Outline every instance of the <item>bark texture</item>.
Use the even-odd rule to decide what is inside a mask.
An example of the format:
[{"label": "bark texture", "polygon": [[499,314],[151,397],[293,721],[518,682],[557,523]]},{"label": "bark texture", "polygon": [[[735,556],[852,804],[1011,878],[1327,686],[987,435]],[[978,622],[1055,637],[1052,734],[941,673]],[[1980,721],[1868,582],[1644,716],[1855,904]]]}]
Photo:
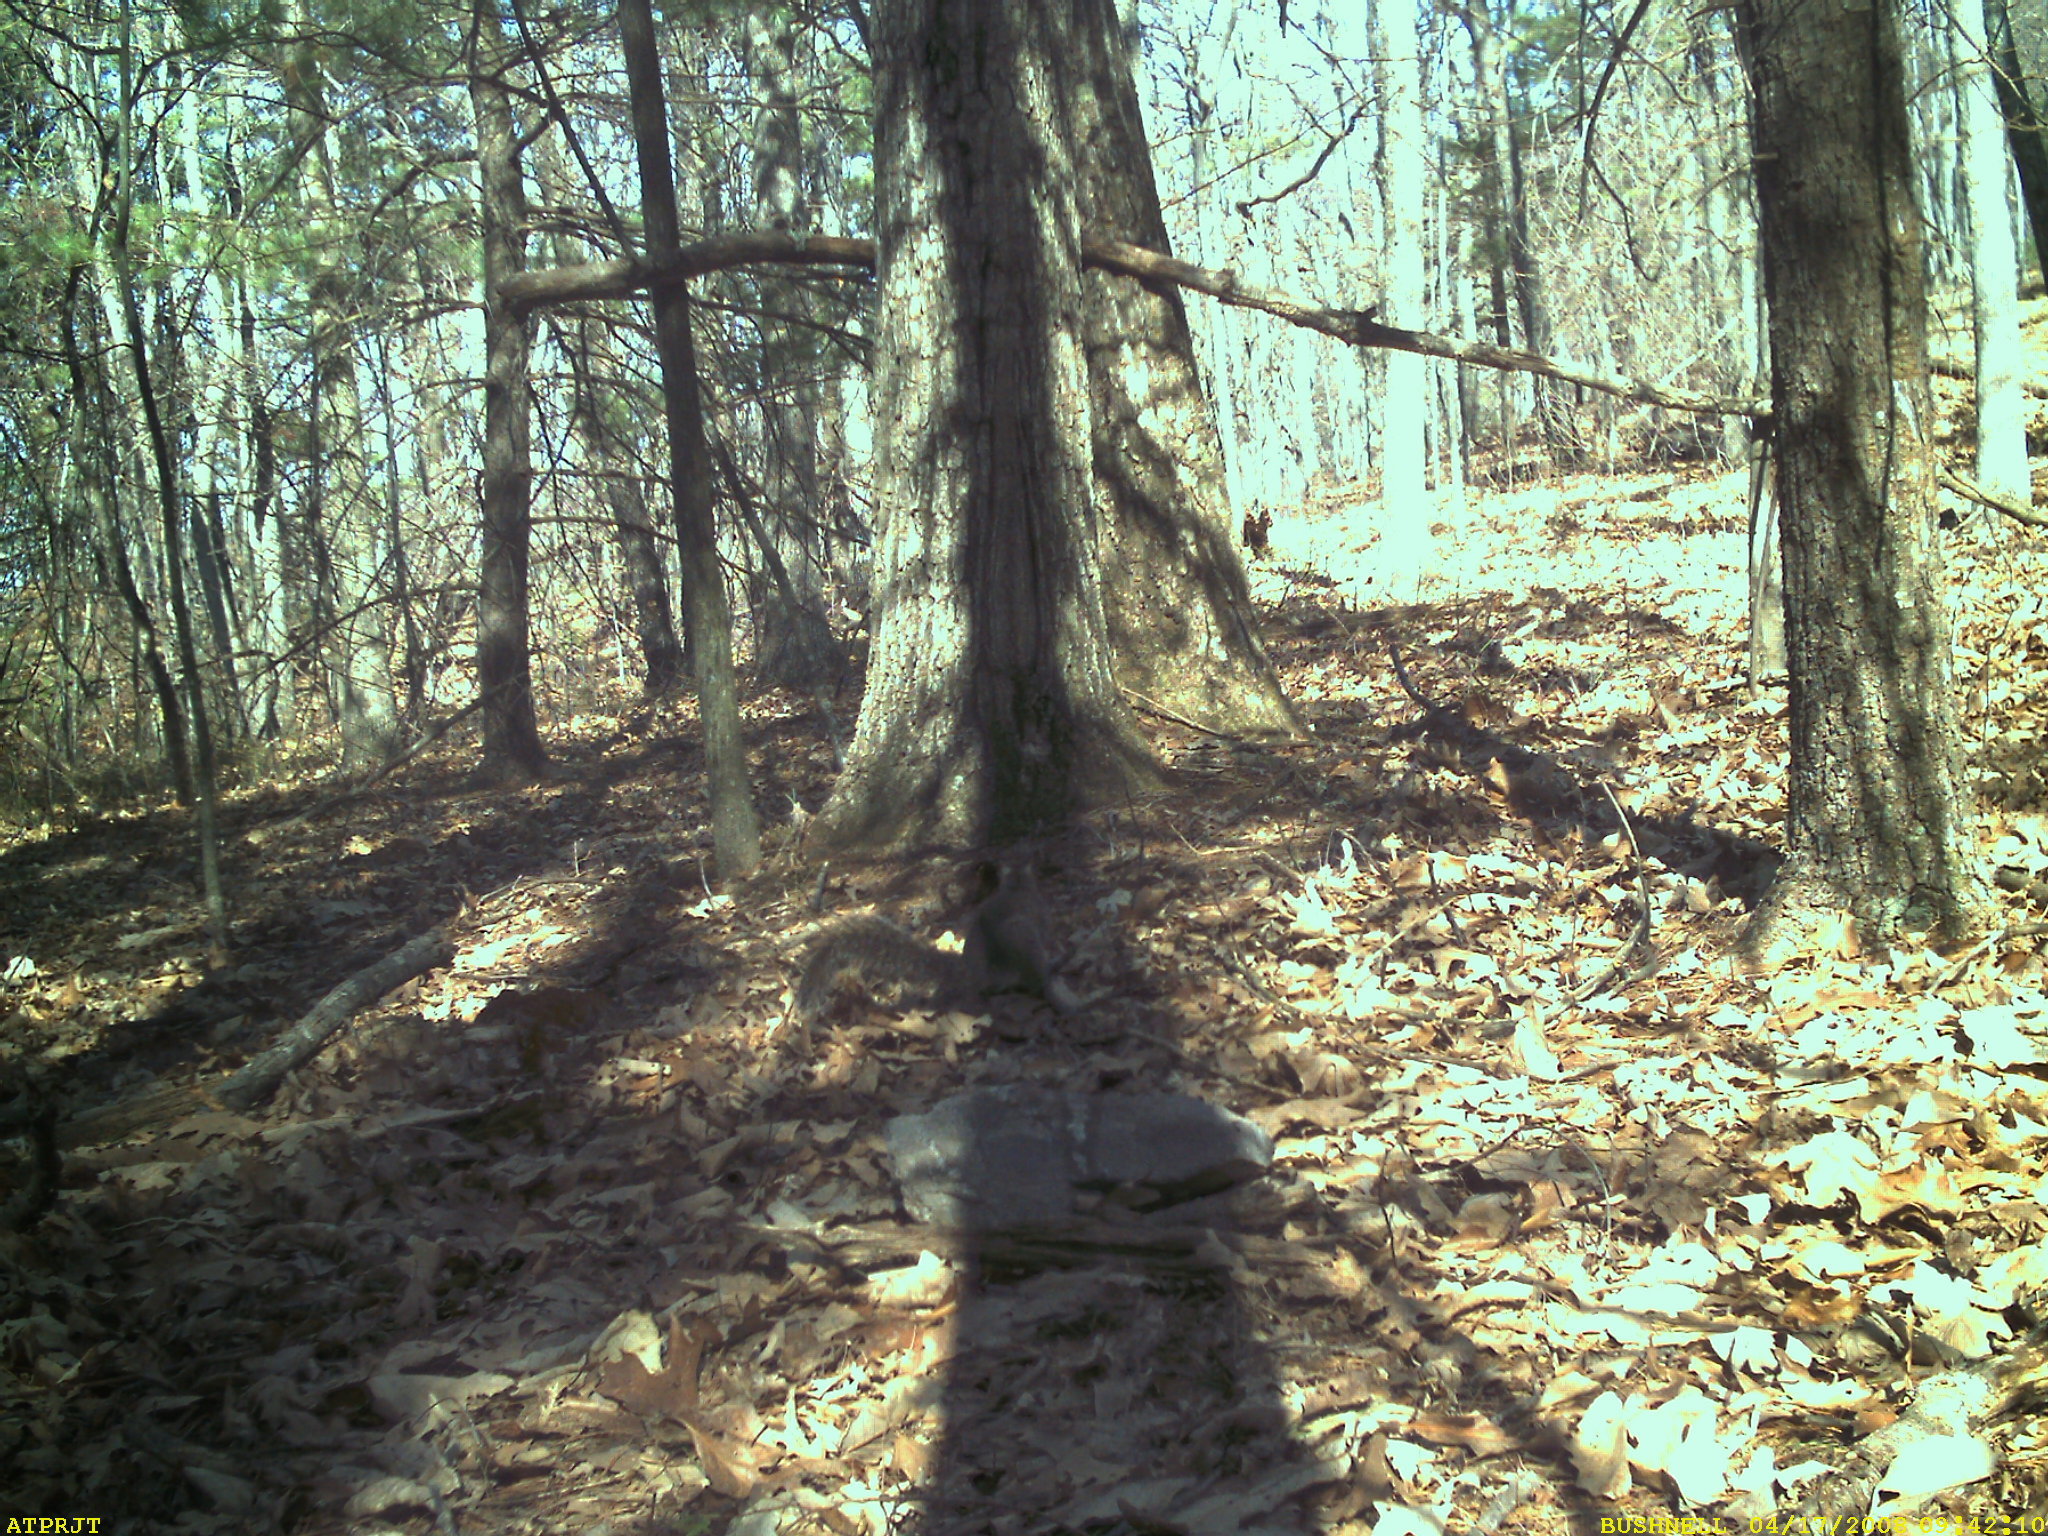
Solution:
[{"label": "bark texture", "polygon": [[544,773],[548,762],[536,723],[531,678],[529,628],[529,573],[531,518],[531,415],[528,378],[532,324],[498,296],[498,283],[524,267],[527,208],[516,126],[504,74],[511,56],[495,4],[479,3],[475,9],[476,45],[470,88],[477,126],[480,223],[482,228],[486,360],[477,657],[484,772],[501,783],[529,782]]},{"label": "bark texture", "polygon": [[[1212,729],[1251,734],[1295,734],[1300,727],[1254,630],[1247,580],[1234,542],[1217,420],[1201,387],[1185,305],[1177,288],[1090,269],[1081,278],[1103,594],[1118,678],[1126,687]],[[1170,255],[1126,39],[1113,0],[1076,0],[1073,22],[1080,78],[1071,96],[1084,221],[1091,231]]]},{"label": "bark texture", "polygon": [[[717,552],[708,455],[688,295],[682,283],[658,285],[651,296],[668,429],[671,476],[685,604],[686,645],[695,667],[715,856],[723,878],[741,877],[759,865],[760,825],[752,802],[737,700],[729,607]],[[660,62],[649,0],[621,0],[618,12],[629,89],[650,261],[658,268],[674,264],[680,245],[680,230]]]},{"label": "bark texture", "polygon": [[1080,803],[1149,776],[1151,757],[1111,677],[1089,474],[1089,422],[1075,169],[1063,127],[1073,120],[1074,15],[1062,0],[987,6],[974,0],[884,0],[871,15],[876,84],[876,212],[879,260],[874,393],[880,529],[876,576],[879,614],[865,702],[844,776],[820,817],[819,841],[849,847],[1005,841],[1056,822]]},{"label": "bark texture", "polygon": [[1750,929],[1751,953],[1768,962],[1805,940],[1822,913],[1848,911],[1866,936],[1881,937],[1907,924],[1938,923],[1957,933],[1977,926],[1982,896],[1966,853],[1958,783],[1959,744],[1949,630],[1941,592],[1920,220],[1915,205],[1895,0],[1852,8],[1820,0],[1745,0],[1740,13],[1751,81],[1763,266],[1769,310],[1790,687],[1791,764],[1784,871]]}]

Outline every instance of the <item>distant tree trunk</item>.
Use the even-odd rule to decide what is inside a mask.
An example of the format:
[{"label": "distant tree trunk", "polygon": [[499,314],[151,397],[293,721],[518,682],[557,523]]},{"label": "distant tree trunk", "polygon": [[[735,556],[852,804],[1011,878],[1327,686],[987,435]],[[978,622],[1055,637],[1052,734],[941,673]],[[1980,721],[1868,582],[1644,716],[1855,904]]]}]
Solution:
[{"label": "distant tree trunk", "polygon": [[[762,567],[751,589],[757,676],[767,684],[806,688],[827,682],[841,666],[821,595],[822,541],[818,519],[815,368],[809,336],[799,323],[809,301],[803,284],[766,272],[758,278],[767,309],[785,312],[791,320],[765,313],[760,319],[762,454]],[[793,11],[763,7],[747,20],[747,62],[753,90],[752,152],[756,227],[802,234],[811,227],[802,189],[803,143],[798,107],[797,26]]]},{"label": "distant tree trunk", "polygon": [[[1271,508],[1254,502],[1247,491],[1244,469],[1246,447],[1238,410],[1240,365],[1233,354],[1236,314],[1223,305],[1200,307],[1203,352],[1223,474],[1224,500],[1221,511],[1227,524],[1242,514],[1248,527],[1270,527]],[[1216,82],[1227,66],[1240,8],[1228,6],[1220,30],[1201,32],[1194,41],[1181,71],[1190,136],[1190,172],[1196,187],[1209,187],[1215,175],[1215,148],[1218,140]],[[1217,216],[1211,232],[1197,237],[1205,242],[1205,255],[1214,262],[1227,261],[1231,247],[1222,218]],[[1221,200],[1211,199],[1196,203],[1198,208],[1215,206]]]},{"label": "distant tree trunk", "polygon": [[220,859],[217,807],[218,773],[194,623],[186,591],[182,529],[182,501],[171,438],[156,396],[135,289],[129,238],[132,207],[135,146],[134,120],[133,11],[130,0],[123,0],[120,11],[118,183],[111,241],[120,304],[154,468],[165,535],[165,565],[177,650],[194,737],[197,847],[212,962],[227,963],[228,919]]},{"label": "distant tree trunk", "polygon": [[1918,214],[1894,0],[1856,8],[1805,0],[1742,0],[1739,13],[1754,97],[1752,118],[1765,285],[1768,298],[1789,663],[1791,756],[1784,869],[1750,927],[1747,949],[1766,964],[1809,946],[1822,917],[1845,910],[1873,941],[1914,923],[1966,934],[1983,920],[1983,891],[1969,857],[1958,777],[1959,737],[1934,497],[1935,453]]},{"label": "distant tree trunk", "polygon": [[[1385,281],[1379,318],[1389,324],[1416,330],[1434,329],[1428,309],[1423,241],[1427,151],[1421,105],[1421,67],[1412,0],[1372,0],[1370,37],[1377,62],[1381,141],[1376,170],[1381,192]],[[1428,562],[1432,516],[1425,478],[1427,428],[1431,407],[1430,364],[1416,354],[1390,351],[1385,358],[1385,387],[1380,393],[1381,539],[1394,570],[1406,581],[1419,579]]]},{"label": "distant tree trunk", "polygon": [[[287,658],[289,622],[283,519],[278,511],[273,441],[257,372],[256,325],[245,276],[236,276],[235,366],[242,383],[242,459],[246,492],[237,502],[237,536],[248,555],[244,585],[245,613],[254,648],[266,662],[251,683],[250,731],[266,741],[279,738],[296,715],[295,664]],[[239,197],[231,200],[230,215],[239,217]]]},{"label": "distant tree trunk", "polygon": [[1927,284],[1935,293],[1947,294],[1965,285],[1968,277],[1963,234],[1960,134],[1953,79],[1960,66],[1954,27],[1921,25],[1902,39],[1902,66],[1908,73],[1908,99],[1914,104],[1915,162],[1919,175],[1916,200],[1923,217],[1922,248]]},{"label": "distant tree trunk", "polygon": [[2048,286],[2048,128],[2028,89],[2021,68],[2007,0],[1986,0],[1985,9],[1989,48],[1996,66],[1994,79],[2019,180],[2022,200],[2033,239],[2037,268],[2044,284]]},{"label": "distant tree trunk", "polygon": [[[1433,439],[1431,457],[1438,493],[1435,504],[1445,523],[1461,535],[1466,525],[1466,457],[1467,439],[1461,369],[1432,362],[1427,373]],[[1470,226],[1452,215],[1453,193],[1441,178],[1434,178],[1429,209],[1435,243],[1430,258],[1440,276],[1437,297],[1440,312],[1456,334],[1472,335],[1466,312],[1469,268],[1461,265],[1459,255]],[[1417,167],[1427,175],[1433,170],[1426,157]]]},{"label": "distant tree trunk", "polygon": [[[112,437],[111,404],[99,361],[99,346],[90,367],[77,335],[77,318],[88,269],[81,265],[71,268],[62,314],[62,332],[73,395],[72,419],[83,439],[75,442],[81,490],[90,517],[91,533],[109,585],[117,592],[132,624],[141,667],[156,701],[165,750],[165,759],[179,803],[191,804],[195,793],[184,711],[160,642],[155,617],[136,577],[115,498],[115,488],[123,482]],[[137,720],[147,718],[138,696]]]},{"label": "distant tree trunk", "polygon": [[1975,366],[1976,482],[1987,489],[2025,504],[2032,500],[2025,433],[2027,407],[2022,385],[2025,369],[2017,291],[2018,261],[2007,194],[2008,145],[1986,56],[1984,0],[1958,0],[1946,13],[1960,63],[1955,79],[1962,138],[1961,171],[1970,224],[1968,262],[1971,281]]},{"label": "distant tree trunk", "polygon": [[417,719],[426,704],[426,651],[413,594],[412,565],[406,545],[403,512],[403,445],[412,436],[398,417],[399,384],[410,383],[405,338],[389,330],[377,334],[378,392],[383,433],[383,471],[386,536],[393,554],[392,590],[402,641],[402,666],[407,716]]},{"label": "distant tree trunk", "polygon": [[[1255,633],[1247,581],[1233,537],[1217,421],[1202,390],[1183,299],[1171,285],[1151,289],[1122,276],[1085,270],[1081,282],[1092,430],[1092,484],[1098,513],[1102,595],[1119,679],[1128,689],[1212,728],[1239,733],[1295,733],[1300,727]],[[1083,51],[1075,62],[1087,86],[1073,95],[1078,116],[1069,138],[1079,174],[1082,217],[1101,232],[1170,254],[1127,43],[1114,0],[1076,0],[1073,33]]]},{"label": "distant tree trunk", "polygon": [[620,436],[615,415],[620,409],[614,387],[599,381],[599,363],[609,360],[609,349],[602,345],[599,321],[580,319],[573,337],[563,338],[573,374],[574,399],[571,421],[600,477],[635,617],[637,642],[642,661],[645,691],[650,697],[668,694],[681,685],[686,671],[683,650],[677,636],[667,575],[637,463]]},{"label": "distant tree trunk", "polygon": [[873,386],[880,524],[879,611],[865,699],[846,768],[815,829],[825,846],[972,845],[1007,841],[1055,825],[1084,801],[1152,778],[1151,755],[1113,681],[1090,500],[1089,419],[1074,148],[1065,133],[1081,46],[1064,0],[988,5],[978,0],[882,0],[870,14],[875,68],[877,285]]},{"label": "distant tree trunk", "polygon": [[[1492,309],[1499,345],[1513,345],[1513,306],[1520,291],[1527,241],[1518,208],[1511,106],[1499,42],[1490,13],[1490,0],[1467,0],[1454,11],[1467,31],[1473,53],[1473,86],[1482,122],[1481,187],[1489,249],[1494,258],[1490,266]],[[1502,419],[1500,447],[1506,463],[1512,464],[1518,424],[1515,402],[1525,382],[1517,376],[1502,375],[1499,380]],[[1536,341],[1524,331],[1521,344],[1535,351]]]},{"label": "distant tree trunk", "polygon": [[[556,342],[569,361],[572,377],[571,423],[593,473],[599,479],[633,613],[646,695],[657,698],[680,687],[687,669],[676,627],[668,575],[648,505],[636,450],[647,440],[620,386],[617,361],[606,322],[584,314],[556,333]],[[539,166],[544,199],[564,203],[571,201],[571,184],[557,134],[538,141]],[[550,237],[554,261],[562,267],[590,259],[590,248],[559,231]]]},{"label": "distant tree trunk", "polygon": [[[183,347],[183,332],[172,332],[172,341],[180,346],[181,366],[193,374],[183,393],[195,412],[190,458],[193,558],[224,696],[218,719],[224,736],[230,740],[246,723],[240,678],[240,625],[236,617],[235,580],[225,529],[216,463],[224,424],[231,424],[231,384],[225,356],[214,346]],[[182,215],[197,219],[213,213],[200,166],[201,106],[207,95],[184,65],[179,67],[182,102],[172,117],[181,176],[177,205]],[[200,281],[192,328],[204,337],[219,339],[230,332],[230,275],[218,267]]]},{"label": "distant tree trunk", "polygon": [[398,726],[392,674],[379,498],[369,488],[354,333],[356,292],[341,263],[347,244],[338,231],[330,132],[317,35],[305,0],[295,7],[303,38],[281,71],[294,137],[311,146],[300,185],[316,233],[315,248],[331,254],[330,263],[314,273],[310,285],[313,368],[313,407],[305,504],[321,640],[338,713],[345,768],[362,769],[382,763],[397,746]]},{"label": "distant tree trunk", "polygon": [[1752,697],[1757,697],[1768,684],[1784,681],[1787,671],[1782,543],[1780,535],[1775,466],[1767,440],[1751,446],[1748,500],[1748,620],[1747,679]]},{"label": "distant tree trunk", "polygon": [[[651,293],[668,428],[672,486],[678,527],[688,643],[697,678],[715,855],[721,876],[729,880],[745,875],[759,864],[760,826],[751,799],[744,739],[740,728],[729,609],[717,552],[709,464],[687,290],[682,280],[658,282]],[[659,54],[649,0],[620,0],[618,14],[630,95],[649,259],[657,267],[675,262],[681,244]]]},{"label": "distant tree trunk", "polygon": [[547,758],[535,717],[530,668],[529,577],[532,466],[528,368],[532,322],[498,300],[498,284],[525,267],[526,200],[516,124],[504,75],[512,57],[495,0],[477,0],[473,13],[475,35],[469,85],[475,118],[484,290],[485,374],[477,660],[484,773],[500,783],[531,782],[546,773]]},{"label": "distant tree trunk", "polygon": [[[1472,41],[1475,83],[1486,118],[1492,171],[1491,190],[1497,199],[1524,344],[1528,349],[1547,356],[1554,348],[1552,320],[1541,264],[1532,244],[1522,153],[1499,38],[1490,13],[1490,0],[1468,0],[1456,10]],[[1580,446],[1564,389],[1554,380],[1532,375],[1536,415],[1554,462],[1573,465],[1580,459]]]},{"label": "distant tree trunk", "polygon": [[[1688,52],[1688,82],[1706,102],[1714,124],[1726,130],[1701,137],[1692,154],[1699,183],[1704,189],[1702,242],[1691,265],[1693,303],[1700,314],[1727,313],[1728,321],[1714,347],[1714,360],[1729,392],[1754,394],[1764,366],[1756,258],[1746,246],[1755,229],[1742,101],[1727,101],[1718,28],[1702,19]],[[1719,455],[1730,459],[1749,453],[1752,423],[1747,418],[1731,415],[1719,418]],[[1709,433],[1715,428],[1704,421],[1697,429]]]}]

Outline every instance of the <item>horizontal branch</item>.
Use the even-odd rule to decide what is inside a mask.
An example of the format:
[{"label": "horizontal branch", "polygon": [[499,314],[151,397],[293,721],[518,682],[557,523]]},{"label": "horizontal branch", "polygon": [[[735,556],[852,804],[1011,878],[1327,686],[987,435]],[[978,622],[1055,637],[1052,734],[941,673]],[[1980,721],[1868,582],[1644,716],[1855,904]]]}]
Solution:
[{"label": "horizontal branch", "polygon": [[1358,310],[1318,307],[1293,297],[1243,284],[1233,272],[1200,268],[1121,241],[1093,238],[1083,242],[1084,263],[1135,277],[1167,281],[1208,295],[1227,305],[1262,311],[1359,347],[1400,350],[1503,371],[1535,373],[1619,397],[1696,413],[1760,417],[1769,415],[1769,402],[1680,389],[1641,380],[1609,376],[1533,352],[1384,325],[1375,320],[1377,305]]},{"label": "horizontal branch", "polygon": [[[1384,325],[1374,319],[1377,307],[1346,309],[1327,307],[1243,282],[1231,271],[1204,268],[1111,238],[1087,237],[1081,245],[1084,265],[1150,282],[1165,282],[1210,296],[1227,305],[1260,311],[1358,347],[1405,351],[1503,371],[1534,373],[1622,398],[1695,413],[1768,417],[1769,401],[1718,395],[1605,374],[1529,351]],[[759,263],[874,267],[875,249],[870,239],[755,231],[714,237],[682,247],[677,260],[665,269],[635,257],[516,274],[500,284],[499,297],[517,311],[587,299],[624,297],[663,282],[679,282],[717,270]]]},{"label": "horizontal branch", "polygon": [[681,246],[674,263],[665,269],[643,258],[631,257],[513,274],[499,284],[499,297],[516,312],[590,299],[627,297],[666,282],[681,282],[714,271],[755,264],[814,265],[847,265],[873,269],[875,254],[872,240],[821,235],[797,236],[779,232],[750,232],[713,237]]},{"label": "horizontal branch", "polygon": [[1942,484],[1966,498],[2032,528],[2048,528],[2048,513],[2038,512],[2016,500],[1988,490],[1971,479],[1947,470],[1940,470],[1937,477]]}]

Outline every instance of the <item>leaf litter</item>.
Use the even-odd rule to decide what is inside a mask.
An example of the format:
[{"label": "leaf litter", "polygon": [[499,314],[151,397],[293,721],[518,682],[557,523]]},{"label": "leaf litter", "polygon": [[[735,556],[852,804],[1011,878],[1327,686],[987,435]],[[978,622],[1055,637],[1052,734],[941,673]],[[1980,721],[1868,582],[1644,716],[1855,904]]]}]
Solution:
[{"label": "leaf litter", "polygon": [[[115,1142],[71,1148],[57,1211],[0,1243],[0,1447],[10,1512],[105,1514],[141,1531],[1171,1531],[1569,1529],[1592,1513],[1772,1514],[1913,1407],[1922,1385],[2021,1346],[2043,1289],[2048,794],[2039,769],[2048,627],[2040,552],[2009,537],[1956,539],[1959,658],[2007,926],[1964,953],[1836,941],[1769,977],[1742,973],[1729,946],[1770,872],[1782,802],[1783,696],[1742,688],[1740,479],[1687,476],[1555,502],[1556,488],[1487,498],[1485,520],[1450,538],[1426,604],[1344,564],[1356,524],[1337,507],[1277,525],[1260,581],[1274,653],[1317,735],[1272,750],[1161,728],[1182,793],[1091,820],[1040,858],[1067,977],[1085,1004],[1063,1016],[1005,998],[978,1015],[857,1010],[808,1038],[789,1018],[789,963],[817,872],[796,862],[707,900],[691,720],[673,705],[562,737],[568,772],[531,791],[465,791],[456,762],[424,760],[363,800],[309,817],[310,785],[237,801],[238,968],[206,974],[180,816],[163,807],[25,834],[5,857],[5,1070],[46,1084],[72,1114],[163,1084],[217,1081],[348,973],[445,921],[457,959],[388,996],[253,1112],[206,1108]],[[1230,1216],[1105,1216],[1090,1237],[970,1241],[901,1220],[880,1140],[887,1119],[974,1083],[1184,1088],[1250,1115],[1276,1138],[1275,1172]],[[2015,1513],[2042,1506],[2040,1426],[2025,1414],[1997,1426],[1947,1419],[1880,1469],[1885,1508]],[[816,806],[831,759],[798,700],[755,701],[764,790]],[[943,873],[833,870],[831,908],[874,906],[931,935],[960,913]]]}]

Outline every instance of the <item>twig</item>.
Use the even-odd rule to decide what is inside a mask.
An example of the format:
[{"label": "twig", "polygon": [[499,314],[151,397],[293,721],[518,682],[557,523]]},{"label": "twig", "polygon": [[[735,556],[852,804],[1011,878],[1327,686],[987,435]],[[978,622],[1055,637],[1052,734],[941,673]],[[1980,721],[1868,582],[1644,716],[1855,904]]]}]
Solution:
[{"label": "twig", "polygon": [[1224,740],[1244,740],[1241,736],[1203,725],[1136,691],[1126,687],[1121,691],[1145,709],[1194,731]]},{"label": "twig", "polygon": [[1932,984],[1931,990],[1940,990],[1953,984],[1972,963],[1994,947],[2011,939],[2038,936],[2048,932],[2048,923],[2037,922],[2002,927],[1974,944],[1953,962],[1940,978]]}]

